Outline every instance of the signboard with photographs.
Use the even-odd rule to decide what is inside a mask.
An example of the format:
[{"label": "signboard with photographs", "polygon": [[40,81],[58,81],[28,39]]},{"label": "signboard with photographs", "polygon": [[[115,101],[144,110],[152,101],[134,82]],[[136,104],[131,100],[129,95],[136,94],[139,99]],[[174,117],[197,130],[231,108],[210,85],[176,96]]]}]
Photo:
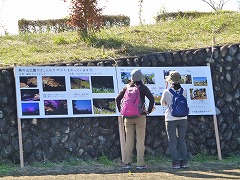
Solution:
[{"label": "signboard with photographs", "polygon": [[[151,116],[164,116],[165,108],[159,103],[164,89],[169,87],[170,83],[166,88],[165,78],[172,71],[177,70],[181,75],[183,83],[182,86],[187,89],[187,95],[190,111],[190,115],[211,115],[215,114],[214,96],[213,95],[211,74],[209,66],[201,67],[115,67],[78,67],[62,66],[58,67],[54,66],[37,66],[35,67],[15,67],[16,92],[18,116],[20,118],[51,118],[74,117],[114,116],[120,116],[115,104],[115,98],[122,89],[131,79],[130,72],[137,68],[143,72],[144,76],[144,84],[147,85],[154,96],[155,102],[155,109]],[[147,98],[145,103],[148,104]]]},{"label": "signboard with photographs", "polygon": [[[165,78],[169,75],[171,71],[178,71],[181,76],[182,82],[181,86],[187,89],[187,98],[190,110],[190,115],[211,115],[215,114],[215,110],[214,97],[212,87],[212,82],[210,68],[209,66],[199,66],[197,67],[150,67],[152,68],[146,67],[137,67],[137,69],[141,70],[144,76],[144,80],[143,81],[145,85],[149,88],[153,95],[155,100],[155,110],[150,114],[153,116],[157,116],[161,115],[163,116],[165,112],[165,107],[161,106],[160,100],[164,89],[169,88],[170,84],[165,82]],[[136,67],[117,67],[118,86],[120,90],[131,80],[130,72],[136,68]],[[146,98],[146,105],[148,105],[148,101]]]},{"label": "signboard with photographs", "polygon": [[115,68],[109,67],[63,67],[47,66],[43,67],[38,66],[34,67],[15,67],[16,94],[17,100],[18,118],[43,118],[81,117],[104,116],[117,116],[115,102],[115,98],[118,93],[116,74]]}]

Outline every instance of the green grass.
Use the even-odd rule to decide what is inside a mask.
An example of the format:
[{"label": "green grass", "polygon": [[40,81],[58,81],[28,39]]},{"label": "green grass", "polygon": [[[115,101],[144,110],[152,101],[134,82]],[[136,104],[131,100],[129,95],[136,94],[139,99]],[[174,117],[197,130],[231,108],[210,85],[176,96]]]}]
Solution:
[{"label": "green grass", "polygon": [[168,158],[163,156],[146,156],[145,158],[146,164],[156,165],[163,164],[167,164],[172,161]]},{"label": "green grass", "polygon": [[117,58],[131,56],[135,56],[157,52],[171,51],[189,49],[195,49],[212,46],[212,37],[214,33],[216,41],[215,45],[220,45],[238,43],[240,42],[240,13],[234,12],[220,12],[209,15],[205,15],[191,19],[187,18],[178,18],[175,20],[160,22],[162,24],[125,27],[121,27],[104,29],[85,42],[79,39],[77,32],[50,33],[36,34],[27,34],[0,36],[0,66],[11,66],[15,63],[18,65],[30,65],[56,63],[66,63],[86,61],[92,60],[91,61],[104,59]]},{"label": "green grass", "polygon": [[219,160],[217,156],[207,156],[202,154],[198,154],[194,156],[192,161],[197,162],[201,162],[199,163],[203,162],[218,161]]},{"label": "green grass", "polygon": [[114,162],[110,160],[105,156],[102,156],[98,158],[97,161],[98,163],[105,166],[109,166],[114,165]]},{"label": "green grass", "polygon": [[81,160],[83,159],[71,158],[67,159],[69,160],[65,160],[64,162],[60,163],[65,166],[75,166],[88,165],[92,163],[89,161],[90,162],[86,161]]},{"label": "green grass", "polygon": [[234,155],[226,157],[223,157],[222,160],[219,160],[218,156],[207,156],[202,154],[198,154],[194,156],[192,161],[199,162],[197,163],[206,162],[211,162],[220,161],[224,163],[231,163],[235,162],[240,163],[240,156],[236,156]]},{"label": "green grass", "polygon": [[16,166],[6,165],[0,165],[0,175],[3,175],[8,174],[14,171],[14,167]]},{"label": "green grass", "polygon": [[[27,166],[24,167],[28,168],[32,168],[36,171],[44,169],[48,169],[50,170],[59,167],[65,167],[69,168],[74,167],[78,168],[79,166],[86,167],[100,166],[109,167],[119,167],[121,164],[121,159],[117,159],[111,160],[106,156],[104,155],[96,159],[89,161],[85,161],[81,159],[75,158],[74,157],[59,163],[46,162],[46,163],[37,162]],[[196,167],[200,166],[204,166],[206,163],[209,164],[213,163],[213,165],[222,166],[222,167],[236,165],[236,168],[240,166],[240,156],[234,156],[234,155],[227,157],[223,157],[222,161],[218,159],[218,156],[208,156],[200,154],[198,154],[193,157],[193,159],[189,161],[189,164]],[[159,156],[152,156],[148,155],[150,156],[145,156],[145,160],[146,164],[153,167],[155,166],[159,166],[159,165],[167,167],[171,164],[171,160],[169,157]],[[23,169],[17,165],[13,165],[11,164],[7,165],[4,164],[0,165],[0,177],[2,176],[18,174]],[[133,159],[133,163],[136,163],[136,156],[134,156]]]},{"label": "green grass", "polygon": [[48,168],[56,166],[56,164],[51,162],[46,163],[36,162],[34,163],[30,166],[37,167],[44,167]]}]

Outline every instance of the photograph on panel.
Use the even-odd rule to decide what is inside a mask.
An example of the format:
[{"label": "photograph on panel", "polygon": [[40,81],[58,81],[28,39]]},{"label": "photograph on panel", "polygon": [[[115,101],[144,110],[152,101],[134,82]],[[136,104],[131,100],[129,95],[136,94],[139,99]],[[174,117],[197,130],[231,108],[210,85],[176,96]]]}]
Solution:
[{"label": "photograph on panel", "polygon": [[89,76],[72,76],[70,77],[71,89],[90,89],[90,85]]},{"label": "photograph on panel", "polygon": [[192,79],[191,74],[186,74],[184,75],[180,74],[181,76],[181,84],[192,84]]},{"label": "photograph on panel", "polygon": [[174,70],[163,70],[164,78],[166,81],[166,77],[170,75],[170,73],[176,71]]},{"label": "photograph on panel", "polygon": [[143,73],[144,77],[143,82],[145,84],[155,84],[155,74],[153,73]]},{"label": "photograph on panel", "polygon": [[131,82],[131,77],[130,72],[121,72],[121,79],[123,84],[129,84],[127,83]]},{"label": "photograph on panel", "polygon": [[37,86],[37,77],[35,76],[21,76],[19,77],[20,83],[20,88],[36,88]]},{"label": "photograph on panel", "polygon": [[44,105],[45,115],[66,115],[68,114],[67,101],[68,100],[44,100]]},{"label": "photograph on panel", "polygon": [[[144,77],[143,82],[145,84],[155,84],[155,74],[153,73],[143,73]],[[123,84],[129,84],[127,83],[131,82],[131,77],[130,72],[121,72],[121,80]]]},{"label": "photograph on panel", "polygon": [[191,100],[203,100],[207,99],[207,97],[206,88],[195,88],[197,89],[190,88],[190,96]]},{"label": "photograph on panel", "polygon": [[21,103],[22,109],[22,115],[24,116],[33,115],[37,115],[41,114],[39,112],[39,103]]},{"label": "photograph on panel", "polygon": [[208,86],[207,79],[207,77],[193,77],[194,86]]},{"label": "photograph on panel", "polygon": [[91,76],[91,81],[92,93],[114,93],[114,86],[113,77],[111,76]]},{"label": "photograph on panel", "polygon": [[156,105],[161,105],[160,101],[162,96],[162,91],[161,93],[159,92],[155,92],[157,93],[153,93],[155,104]]},{"label": "photograph on panel", "polygon": [[93,106],[94,114],[115,114],[116,112],[115,98],[108,98],[106,99],[93,99]]},{"label": "photograph on panel", "polygon": [[91,100],[72,100],[73,112],[73,114],[92,114],[92,105]]},{"label": "photograph on panel", "polygon": [[66,89],[65,76],[42,76],[42,81],[43,91],[66,91]]},{"label": "photograph on panel", "polygon": [[40,101],[39,89],[22,89],[20,90],[21,96],[21,101]]}]

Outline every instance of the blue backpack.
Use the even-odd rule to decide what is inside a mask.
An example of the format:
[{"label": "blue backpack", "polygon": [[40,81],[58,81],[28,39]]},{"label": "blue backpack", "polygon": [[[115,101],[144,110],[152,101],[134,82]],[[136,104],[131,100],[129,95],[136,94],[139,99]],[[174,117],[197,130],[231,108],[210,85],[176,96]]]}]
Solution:
[{"label": "blue backpack", "polygon": [[188,115],[189,113],[189,108],[187,103],[187,99],[183,96],[183,88],[181,88],[179,93],[174,92],[172,89],[169,89],[169,90],[173,95],[172,105],[170,109],[170,111],[172,115],[172,116],[177,117],[183,117]]}]

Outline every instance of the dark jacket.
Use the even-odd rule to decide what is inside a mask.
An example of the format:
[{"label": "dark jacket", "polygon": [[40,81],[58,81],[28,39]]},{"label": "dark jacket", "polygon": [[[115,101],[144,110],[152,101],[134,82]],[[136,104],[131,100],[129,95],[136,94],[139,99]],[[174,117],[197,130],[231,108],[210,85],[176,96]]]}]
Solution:
[{"label": "dark jacket", "polygon": [[[147,113],[150,114],[152,112],[154,104],[154,98],[151,92],[147,86],[141,83],[139,85],[138,83],[140,94],[140,96],[142,104],[144,110],[146,109],[145,106],[145,98],[146,96],[149,100],[149,103]],[[121,101],[124,95],[127,88],[128,87],[124,87],[123,89],[118,95],[115,100],[116,100],[116,104],[119,112],[120,112],[121,106]],[[132,83],[131,86],[132,86],[136,85]],[[146,111],[145,113],[143,112],[142,114],[146,114]]]}]

